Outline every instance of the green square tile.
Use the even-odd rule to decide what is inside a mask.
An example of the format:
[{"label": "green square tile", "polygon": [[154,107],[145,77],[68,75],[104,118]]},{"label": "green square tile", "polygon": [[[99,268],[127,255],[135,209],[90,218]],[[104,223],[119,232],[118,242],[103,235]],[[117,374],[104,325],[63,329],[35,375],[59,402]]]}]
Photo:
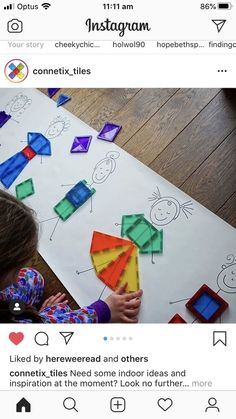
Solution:
[{"label": "green square tile", "polygon": [[141,248],[147,245],[151,242],[155,233],[152,232],[148,226],[144,226],[142,234],[137,237],[137,240],[139,244],[140,249]]},{"label": "green square tile", "polygon": [[22,200],[34,194],[35,192],[35,191],[32,178],[29,179],[17,185],[16,186],[16,195],[19,200]]},{"label": "green square tile", "polygon": [[20,71],[21,70],[24,68],[24,65],[20,63],[17,67]]},{"label": "green square tile", "polygon": [[76,209],[67,198],[63,198],[54,208],[54,210],[64,222],[65,221],[76,211]]},{"label": "green square tile", "polygon": [[148,253],[163,253],[163,230],[158,231],[149,221],[145,219],[144,214],[133,214],[131,215],[124,215],[122,218],[122,222],[121,235],[126,236],[136,244],[139,248],[139,252],[143,254]]},{"label": "green square tile", "polygon": [[158,253],[162,254],[163,252],[163,230],[159,230],[161,231],[157,231],[156,235],[151,239],[153,240],[150,241],[144,246],[140,249],[140,253],[142,254],[149,253]]},{"label": "green square tile", "polygon": [[125,236],[127,231],[139,218],[143,218],[144,216],[144,214],[134,214],[130,215],[125,215],[122,217],[122,221],[121,236],[123,237]]},{"label": "green square tile", "polygon": [[156,234],[157,230],[152,224],[143,217],[141,217],[135,221],[133,225],[128,229],[127,229],[126,233],[129,239],[133,241],[139,248],[140,249],[146,246],[152,241]]}]

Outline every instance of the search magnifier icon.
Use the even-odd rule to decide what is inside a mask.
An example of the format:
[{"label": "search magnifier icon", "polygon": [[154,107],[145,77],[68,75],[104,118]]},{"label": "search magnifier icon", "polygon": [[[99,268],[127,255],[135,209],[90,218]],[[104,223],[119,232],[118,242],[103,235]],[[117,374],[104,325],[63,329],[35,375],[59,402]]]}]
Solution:
[{"label": "search magnifier icon", "polygon": [[78,411],[76,407],[76,401],[75,399],[71,397],[67,397],[65,400],[64,398],[63,405],[66,410],[75,410],[77,413]]}]

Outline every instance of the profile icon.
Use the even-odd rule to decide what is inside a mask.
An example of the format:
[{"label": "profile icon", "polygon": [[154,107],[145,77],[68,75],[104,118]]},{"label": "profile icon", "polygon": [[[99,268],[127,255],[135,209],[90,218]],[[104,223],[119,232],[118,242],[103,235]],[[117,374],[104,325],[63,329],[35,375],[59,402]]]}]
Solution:
[{"label": "profile icon", "polygon": [[20,59],[11,59],[5,66],[4,71],[5,75],[8,80],[9,81],[13,83],[19,83],[23,82],[28,76],[29,72],[28,64],[27,66],[26,62]]},{"label": "profile icon", "polygon": [[217,401],[216,399],[212,397],[212,399],[211,397],[208,401],[208,406],[205,410],[206,413],[210,411],[214,411],[212,410],[219,412],[220,412],[220,410],[218,406],[217,405]]},{"label": "profile icon", "polygon": [[17,301],[14,305],[13,311],[16,312],[21,311],[20,305]]},{"label": "profile icon", "polygon": [[23,301],[19,300],[11,300],[9,305],[9,309],[12,315],[13,314],[14,316],[21,315],[25,310],[25,305]]}]

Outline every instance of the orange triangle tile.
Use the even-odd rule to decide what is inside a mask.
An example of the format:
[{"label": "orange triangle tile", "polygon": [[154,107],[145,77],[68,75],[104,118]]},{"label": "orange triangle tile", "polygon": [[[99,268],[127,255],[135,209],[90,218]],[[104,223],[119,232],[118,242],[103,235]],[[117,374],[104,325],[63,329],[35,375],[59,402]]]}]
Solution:
[{"label": "orange triangle tile", "polygon": [[110,249],[116,247],[131,245],[133,243],[129,240],[121,239],[121,238],[105,234],[100,232],[94,231],[91,244],[90,252],[91,254],[93,253],[102,251]]},{"label": "orange triangle tile", "polygon": [[103,270],[98,274],[98,277],[108,286],[112,289],[115,290],[118,283],[123,272],[126,268],[127,263],[129,263],[129,259],[134,249],[134,245],[132,243],[128,250],[120,255],[115,261],[110,264]]}]

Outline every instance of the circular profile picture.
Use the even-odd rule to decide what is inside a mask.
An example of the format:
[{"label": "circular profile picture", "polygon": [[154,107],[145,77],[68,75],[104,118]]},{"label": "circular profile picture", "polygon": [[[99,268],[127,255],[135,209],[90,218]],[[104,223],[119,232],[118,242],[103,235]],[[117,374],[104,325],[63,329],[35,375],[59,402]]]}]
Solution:
[{"label": "circular profile picture", "polygon": [[22,60],[18,59],[14,59],[10,61],[5,65],[5,67],[4,72],[6,77],[9,81],[14,83],[18,83],[22,82],[27,78],[29,71],[27,64]]}]

